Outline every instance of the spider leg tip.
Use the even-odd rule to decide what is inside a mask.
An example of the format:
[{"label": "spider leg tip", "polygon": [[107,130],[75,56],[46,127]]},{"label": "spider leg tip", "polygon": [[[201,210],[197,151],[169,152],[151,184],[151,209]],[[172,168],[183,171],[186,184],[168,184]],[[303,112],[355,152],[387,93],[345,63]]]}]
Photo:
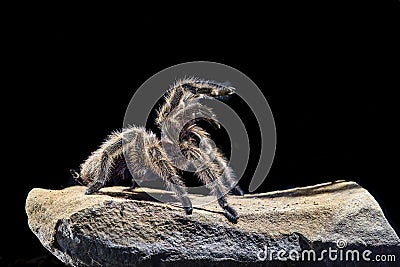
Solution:
[{"label": "spider leg tip", "polygon": [[193,210],[193,208],[191,207],[184,207],[184,209],[187,215],[191,215]]}]

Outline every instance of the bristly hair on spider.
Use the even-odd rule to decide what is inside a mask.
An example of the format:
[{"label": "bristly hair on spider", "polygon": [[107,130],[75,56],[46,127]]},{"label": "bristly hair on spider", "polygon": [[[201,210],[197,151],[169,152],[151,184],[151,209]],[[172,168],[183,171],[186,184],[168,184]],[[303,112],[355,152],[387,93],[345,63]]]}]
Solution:
[{"label": "bristly hair on spider", "polygon": [[[71,172],[75,179],[80,178],[82,183],[88,186],[85,194],[92,194],[100,190],[109,181],[117,178],[132,179],[133,187],[137,186],[133,177],[140,177],[151,171],[163,179],[168,189],[172,190],[180,201],[187,214],[192,214],[192,206],[182,179],[176,166],[180,164],[186,167],[191,167],[196,177],[209,188],[218,201],[229,221],[236,223],[239,217],[235,209],[228,204],[226,194],[230,188],[232,193],[243,196],[243,191],[237,184],[237,180],[233,171],[221,150],[207,142],[200,142],[211,138],[208,132],[198,125],[199,120],[206,120],[216,127],[220,127],[212,110],[198,101],[204,98],[217,98],[226,97],[235,93],[235,88],[214,82],[193,78],[185,78],[174,83],[164,96],[164,103],[158,110],[155,122],[159,128],[168,132],[159,138],[153,133],[143,127],[131,126],[110,134],[97,150],[92,153],[80,166],[80,173]],[[185,159],[178,162],[172,162],[163,144],[173,144],[178,148]],[[192,111],[198,115],[182,125],[182,120]],[[173,129],[177,129],[175,134]]]}]

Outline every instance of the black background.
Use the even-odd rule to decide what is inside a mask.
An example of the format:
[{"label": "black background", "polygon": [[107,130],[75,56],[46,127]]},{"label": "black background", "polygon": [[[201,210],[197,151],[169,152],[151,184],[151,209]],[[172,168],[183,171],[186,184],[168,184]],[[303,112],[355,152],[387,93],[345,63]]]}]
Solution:
[{"label": "black background", "polygon": [[[400,224],[397,182],[398,151],[395,147],[398,106],[394,93],[399,90],[398,31],[398,15],[394,11],[398,6],[397,1],[388,11],[363,3],[353,6],[322,6],[302,7],[301,12],[294,6],[248,10],[233,13],[223,10],[203,10],[191,15],[180,11],[176,14],[162,15],[149,11],[136,10],[134,14],[117,16],[89,9],[79,13],[56,9],[45,16],[27,13],[20,15],[21,21],[17,28],[10,29],[10,49],[5,52],[10,60],[5,74],[11,81],[7,88],[11,95],[2,95],[3,104],[9,103],[13,106],[2,111],[7,126],[4,141],[9,149],[5,155],[8,160],[4,170],[3,203],[1,264],[26,263],[37,264],[40,260],[27,261],[47,254],[28,227],[24,207],[26,195],[34,187],[58,189],[71,185],[68,169],[76,167],[96,148],[108,133],[121,127],[125,110],[136,89],[152,75],[172,65],[190,61],[202,60],[219,62],[238,69],[254,81],[263,92],[274,114],[277,132],[277,143],[275,159],[267,179],[258,191],[262,192],[343,179],[355,181],[370,191],[380,204],[387,218],[398,233]],[[245,188],[252,174],[249,170],[241,182]],[[237,100],[233,99],[230,104],[240,112]]]}]

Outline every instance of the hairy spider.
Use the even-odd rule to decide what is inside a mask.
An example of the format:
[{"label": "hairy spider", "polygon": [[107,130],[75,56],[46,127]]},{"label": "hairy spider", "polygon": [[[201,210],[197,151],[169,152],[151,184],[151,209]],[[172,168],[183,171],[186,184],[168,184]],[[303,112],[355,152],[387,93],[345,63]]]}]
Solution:
[{"label": "hairy spider", "polygon": [[[210,135],[203,128],[198,125],[200,120],[205,120],[219,128],[219,124],[215,121],[215,114],[209,109],[198,101],[203,98],[218,98],[234,94],[234,88],[226,86],[213,82],[191,78],[178,81],[165,93],[165,101],[158,111],[156,121],[157,126],[164,132],[160,139],[153,133],[142,127],[133,126],[111,133],[98,150],[92,153],[89,157],[80,167],[80,176],[84,184],[88,186],[85,194],[91,194],[98,191],[109,181],[118,177],[125,179],[132,179],[131,175],[137,177],[141,177],[148,171],[152,171],[163,179],[168,188],[172,190],[180,200],[187,214],[192,214],[192,205],[177,167],[191,168],[200,181],[206,185],[218,200],[219,205],[223,208],[225,216],[232,222],[237,222],[239,216],[233,207],[228,205],[225,194],[231,187],[234,194],[243,195],[243,192],[238,185],[233,172],[223,154],[218,148],[202,140],[210,140]],[[173,160],[167,150],[168,146],[175,147],[181,151]],[[136,186],[134,179],[132,189]],[[190,116],[195,116],[192,120]],[[181,125],[183,120],[185,124]]]}]

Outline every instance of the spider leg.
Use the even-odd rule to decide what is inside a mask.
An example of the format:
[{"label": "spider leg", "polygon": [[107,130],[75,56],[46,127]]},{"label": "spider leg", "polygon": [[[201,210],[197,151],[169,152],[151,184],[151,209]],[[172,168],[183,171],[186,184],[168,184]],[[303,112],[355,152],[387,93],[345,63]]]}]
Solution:
[{"label": "spider leg", "polygon": [[187,80],[182,80],[180,86],[193,94],[197,95],[199,94],[208,96],[213,97],[218,97],[227,96],[235,93],[235,88],[216,83],[217,82],[189,79],[185,79]]},{"label": "spider leg", "polygon": [[222,172],[221,178],[228,188],[232,188],[229,192],[230,194],[242,196],[245,194],[244,190],[237,184],[238,182],[237,178],[232,169],[228,164],[228,163],[222,152],[217,148],[216,148],[211,152],[215,153],[212,156],[217,163],[220,169],[221,174]]},{"label": "spider leg", "polygon": [[206,187],[209,183],[214,185],[210,188],[212,193],[217,197],[219,205],[221,206],[225,213],[224,214],[229,221],[236,223],[239,217],[235,209],[231,207],[228,203],[224,192],[227,191],[225,186],[221,182],[218,178],[218,166],[212,163],[210,163],[209,169],[200,170],[195,173],[200,180],[205,183]]},{"label": "spider leg", "polygon": [[218,163],[213,160],[206,155],[197,147],[193,144],[190,144],[184,152],[189,159],[195,160],[195,167],[196,169],[195,174],[199,179],[202,182],[210,189],[212,194],[218,199],[218,203],[222,208],[224,210],[224,214],[230,222],[237,223],[239,216],[235,209],[229,205],[225,196],[227,191],[228,191],[222,180],[218,178],[221,176],[221,168]]},{"label": "spider leg", "polygon": [[166,183],[169,188],[179,197],[181,202],[184,209],[187,214],[192,214],[192,204],[190,200],[184,187],[182,179],[176,172],[175,168],[171,164],[167,157],[166,153],[164,152],[157,139],[152,140],[146,150],[149,161],[149,168],[153,171],[163,179]]},{"label": "spider leg", "polygon": [[[124,179],[128,178],[131,179],[128,168],[124,151],[124,148],[131,149],[137,144],[138,136],[142,135],[146,136],[146,132],[144,128],[136,127],[128,127],[119,132],[115,132],[108,136],[106,140],[97,151],[93,152],[91,156],[81,165],[81,170],[80,175],[84,184],[88,186],[85,194],[91,194],[99,190],[109,181],[117,177]],[[135,172],[135,174],[140,174]]]},{"label": "spider leg", "polygon": [[225,86],[224,85],[209,81],[205,81],[191,78],[178,81],[169,89],[165,96],[165,102],[160,108],[157,115],[156,122],[161,129],[163,123],[168,120],[171,113],[175,110],[179,111],[184,109],[190,105],[198,103],[199,99],[204,98],[217,98],[226,97],[235,93],[235,89],[233,87]]},{"label": "spider leg", "polygon": [[90,194],[94,193],[100,190],[105,184],[108,181],[112,178],[110,174],[113,172],[116,161],[122,157],[122,145],[123,147],[122,137],[120,133],[115,133],[110,135],[108,139],[102,146],[102,151],[100,157],[100,161],[99,166],[93,175],[94,179],[88,183],[88,188],[85,193]]},{"label": "spider leg", "polygon": [[[233,188],[228,192],[231,194],[243,196],[244,192],[242,188],[237,184],[238,180],[232,169],[228,164],[228,162],[221,150],[216,147],[212,147],[210,142],[202,142],[203,150],[209,151],[208,160],[214,160],[217,165],[218,170],[221,175],[220,176],[221,182],[228,188]],[[199,140],[203,140],[206,138],[210,138],[210,135],[202,128],[194,124],[184,129],[181,134],[181,140],[188,138],[190,134],[194,134]]]},{"label": "spider leg", "polygon": [[229,193],[233,195],[242,196],[244,196],[245,192],[239,185],[235,185],[233,189],[231,189]]},{"label": "spider leg", "polygon": [[125,169],[121,175],[123,180],[131,180],[132,183],[129,189],[132,190],[134,190],[138,185],[130,172],[131,171],[127,168],[125,168]]}]

